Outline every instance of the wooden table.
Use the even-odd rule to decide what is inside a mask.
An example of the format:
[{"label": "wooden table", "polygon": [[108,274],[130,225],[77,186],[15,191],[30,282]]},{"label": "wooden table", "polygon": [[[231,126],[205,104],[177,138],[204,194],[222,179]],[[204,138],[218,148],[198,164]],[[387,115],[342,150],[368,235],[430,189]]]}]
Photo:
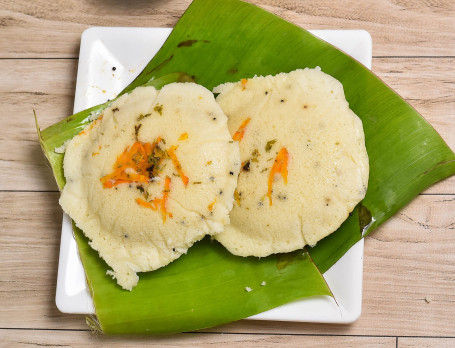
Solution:
[{"label": "wooden table", "polygon": [[[62,212],[58,204],[59,193],[40,150],[35,130],[32,108],[37,109],[42,129],[72,113],[80,35],[89,26],[118,26],[173,27],[191,0],[85,0],[56,0],[52,1],[0,0],[0,231],[0,346],[117,346],[122,347],[149,344],[184,346],[219,344],[243,346],[354,346],[409,347],[414,346],[455,347],[455,177],[433,186],[365,240],[363,311],[360,319],[352,325],[336,325],[281,322],[241,321],[204,331],[171,336],[134,338],[93,335],[88,328],[83,315],[68,315],[58,312],[54,302],[57,272]],[[455,145],[455,3],[451,0],[414,1],[410,0],[317,0],[297,1],[253,0],[268,10],[307,29],[365,29],[371,33],[373,40],[373,71],[407,100],[431,123],[454,150]]]}]

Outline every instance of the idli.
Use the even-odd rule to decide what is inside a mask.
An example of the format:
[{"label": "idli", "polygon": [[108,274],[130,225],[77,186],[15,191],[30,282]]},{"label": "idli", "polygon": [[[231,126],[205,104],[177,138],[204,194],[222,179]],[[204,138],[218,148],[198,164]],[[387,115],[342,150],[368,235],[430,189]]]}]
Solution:
[{"label": "idli", "polygon": [[269,76],[244,79],[236,83],[226,83],[215,88],[213,93],[219,93],[216,99],[228,117],[228,126],[234,140],[239,141],[242,166],[235,195],[234,207],[230,214],[231,224],[214,237],[235,255],[263,257],[275,253],[290,252],[308,245],[312,246],[338,228],[359,201],[363,199],[367,189],[369,166],[361,120],[350,109],[340,82],[316,68],[300,70]]},{"label": "idli", "polygon": [[108,271],[122,288],[130,290],[138,283],[137,273],[155,270],[168,264],[187,251],[190,246],[207,235],[213,235],[223,230],[224,225],[229,224],[229,213],[233,204],[233,196],[240,167],[238,143],[233,141],[227,127],[227,118],[209,90],[194,83],[175,83],[164,86],[159,92],[152,87],[141,87],[117,99],[90,125],[68,143],[64,159],[64,174],[67,182],[61,193],[60,204],[89,239],[91,245],[112,269]]}]

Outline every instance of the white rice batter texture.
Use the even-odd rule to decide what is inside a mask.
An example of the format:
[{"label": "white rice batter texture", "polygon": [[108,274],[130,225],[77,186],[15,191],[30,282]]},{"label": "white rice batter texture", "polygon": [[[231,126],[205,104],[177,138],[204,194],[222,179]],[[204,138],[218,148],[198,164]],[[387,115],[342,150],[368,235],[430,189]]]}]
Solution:
[{"label": "white rice batter texture", "polygon": [[240,167],[238,142],[233,142],[227,126],[227,118],[215,100],[212,93],[203,87],[192,83],[177,83],[168,85],[157,91],[152,87],[141,87],[115,101],[98,119],[71,140],[67,147],[64,159],[64,171],[66,183],[61,195],[60,204],[90,240],[90,244],[112,269],[110,273],[122,288],[130,290],[139,282],[137,272],[152,271],[168,264],[187,251],[191,245],[205,236],[219,233],[229,221],[229,213],[233,205],[233,196]]},{"label": "white rice batter texture", "polygon": [[235,255],[263,257],[275,253],[288,252],[302,248],[306,245],[314,245],[320,240],[336,230],[365,195],[368,181],[369,166],[361,120],[350,109],[340,82],[316,68],[301,70],[271,76],[243,79],[236,83],[226,83],[215,88],[213,92],[218,93],[217,101],[229,119],[228,124],[231,135],[239,141],[242,166],[235,195],[234,207],[231,213],[231,225],[214,237]]}]

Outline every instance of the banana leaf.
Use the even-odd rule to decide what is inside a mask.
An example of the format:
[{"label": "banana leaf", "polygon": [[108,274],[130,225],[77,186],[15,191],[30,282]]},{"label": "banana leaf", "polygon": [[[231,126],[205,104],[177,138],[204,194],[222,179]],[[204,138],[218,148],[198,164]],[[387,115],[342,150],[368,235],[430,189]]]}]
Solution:
[{"label": "banana leaf", "polygon": [[[151,272],[141,274],[139,283],[131,292],[123,290],[106,273],[109,267],[88,244],[88,240],[80,229],[73,224],[73,231],[78,246],[78,250],[86,275],[87,282],[95,307],[97,319],[87,319],[91,327],[110,334],[132,333],[168,334],[205,328],[244,318],[301,298],[319,295],[332,295],[322,275],[305,250],[260,259],[252,257],[246,258],[233,256],[218,243],[206,238],[191,248],[188,253],[164,268]],[[111,103],[107,102],[80,112],[40,132],[37,123],[37,128],[42,149],[49,161],[60,189],[64,188],[65,182],[62,163],[64,154],[54,152],[55,148],[60,146],[77,134],[91,122],[93,112],[100,112]],[[173,73],[149,80],[145,85],[159,89],[165,84],[173,82],[190,81],[191,77],[184,73]]]},{"label": "banana leaf", "polygon": [[97,317],[102,331],[109,334],[167,334],[206,328],[243,318],[300,298],[310,296],[331,294],[324,280],[312,261],[307,252],[301,250],[291,253],[276,255],[261,259],[251,257],[245,258],[234,256],[228,252],[218,243],[206,238],[189,249],[187,254],[165,267],[155,271],[141,274],[138,285],[130,292],[121,289],[105,272],[109,268],[90,247],[86,238],[77,227],[75,235],[91,289]]},{"label": "banana leaf", "polygon": [[[206,239],[192,247],[187,254],[163,269],[140,276],[139,285],[130,293],[120,290],[105,273],[107,267],[89,247],[83,234],[75,228],[75,235],[101,327],[105,333],[170,333],[212,326],[251,315],[302,297],[330,293],[319,272],[325,272],[354,244],[384,222],[427,187],[455,173],[455,155],[436,132],[415,110],[371,72],[352,58],[302,29],[250,4],[237,0],[194,0],[180,20],[163,46],[142,72],[122,93],[128,92],[138,86],[160,80],[179,72],[184,72],[197,82],[210,89],[221,83],[259,75],[274,74],[300,68],[320,66],[323,71],[335,77],[343,84],[346,96],[351,108],[363,121],[367,149],[370,160],[370,179],[366,197],[337,231],[306,252],[277,255],[262,259],[233,257],[216,243]],[[54,149],[78,132],[89,115],[90,111],[42,131],[40,137],[43,149],[50,161],[59,186],[64,185],[61,164],[61,155],[54,155]],[[257,287],[263,280],[267,282],[267,286]],[[250,292],[244,291],[247,286],[254,289]]]},{"label": "banana leaf", "polygon": [[[152,272],[141,274],[139,284],[130,292],[123,290],[106,273],[109,267],[88,244],[88,240],[80,229],[73,224],[73,231],[78,246],[78,250],[86,275],[87,282],[95,307],[97,318],[87,318],[87,322],[91,328],[110,334],[135,334],[168,334],[205,328],[244,318],[301,298],[321,295],[332,296],[330,289],[306,250],[259,259],[251,257],[245,258],[233,256],[218,243],[207,238],[193,246],[188,253],[164,268]],[[40,132],[38,124],[37,129],[41,146],[51,166],[59,188],[63,188],[65,184],[63,169],[63,154],[54,150],[76,135],[113,101],[109,101],[75,114]],[[167,83],[194,81],[188,74],[177,72],[153,78],[140,86],[152,86],[158,89]],[[117,98],[127,92],[123,90]]]}]

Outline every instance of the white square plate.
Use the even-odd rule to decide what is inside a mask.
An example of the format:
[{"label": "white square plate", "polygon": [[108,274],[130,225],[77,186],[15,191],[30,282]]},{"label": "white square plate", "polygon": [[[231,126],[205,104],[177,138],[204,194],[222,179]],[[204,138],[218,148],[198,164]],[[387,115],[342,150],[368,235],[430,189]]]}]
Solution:
[{"label": "white square plate", "polygon": [[[160,48],[172,30],[165,28],[121,28],[95,27],[86,30],[82,36],[74,108],[75,113],[113,98],[137,76]],[[337,301],[327,296],[312,297],[287,304],[249,318],[257,320],[271,320],[336,323],[350,323],[358,319],[361,313],[362,293],[363,252],[364,244],[362,239],[346,253],[324,276]],[[72,233],[71,219],[65,214],[63,220],[57,284],[56,299],[57,306],[63,313],[94,314],[93,303],[87,288],[84,271],[78,256],[76,243]],[[314,30],[313,34],[339,48],[371,69],[372,53],[372,40],[368,32],[361,30]]]}]

